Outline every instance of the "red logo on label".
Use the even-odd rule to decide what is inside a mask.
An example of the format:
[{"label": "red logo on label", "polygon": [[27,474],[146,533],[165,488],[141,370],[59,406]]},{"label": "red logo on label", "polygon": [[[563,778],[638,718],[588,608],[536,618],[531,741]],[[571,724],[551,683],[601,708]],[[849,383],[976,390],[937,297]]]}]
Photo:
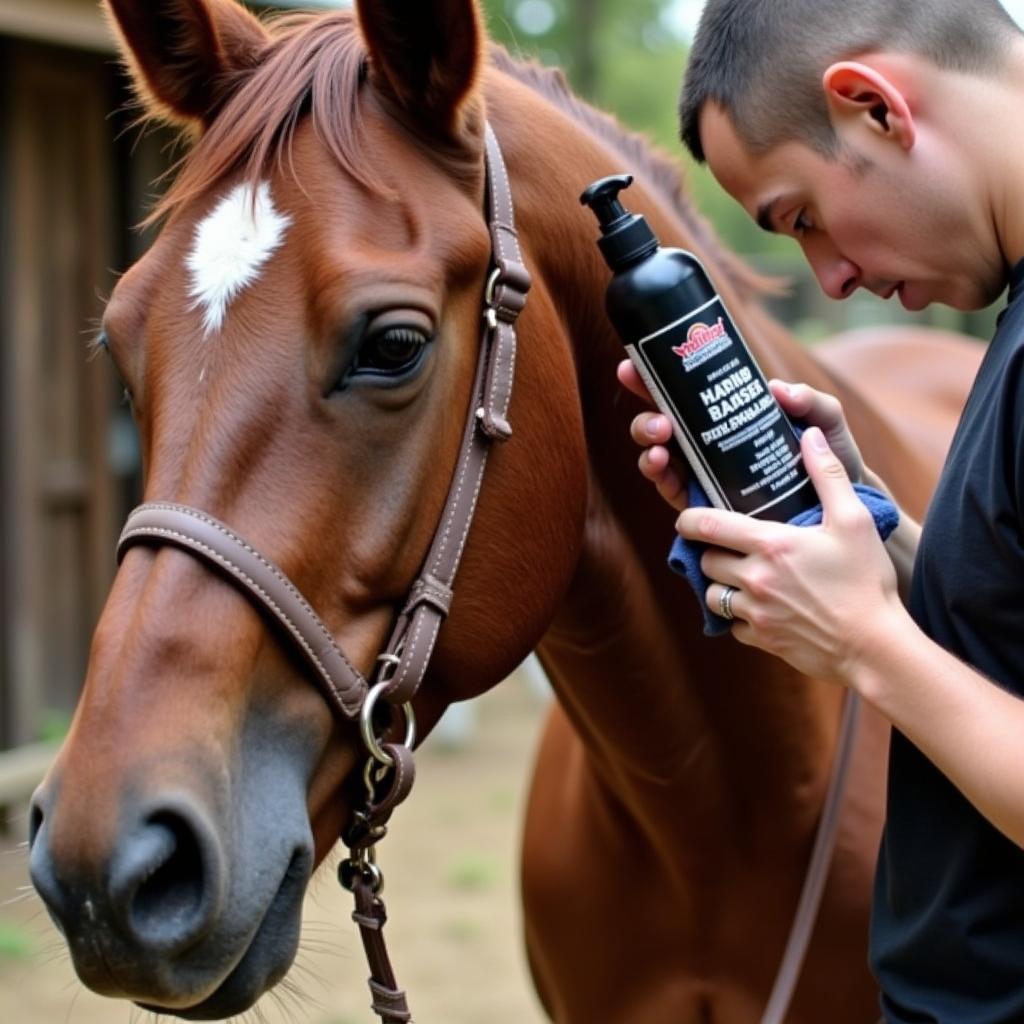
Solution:
[{"label": "red logo on label", "polygon": [[727,335],[723,317],[719,317],[717,323],[709,326],[703,323],[695,323],[688,329],[686,342],[681,346],[673,347],[672,351],[683,359],[688,359],[702,349],[713,342]]}]

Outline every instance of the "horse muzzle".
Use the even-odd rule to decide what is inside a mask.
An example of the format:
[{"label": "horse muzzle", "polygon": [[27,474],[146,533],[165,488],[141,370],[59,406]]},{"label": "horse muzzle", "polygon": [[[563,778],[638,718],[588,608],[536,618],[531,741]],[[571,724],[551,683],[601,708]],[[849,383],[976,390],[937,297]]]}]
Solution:
[{"label": "horse muzzle", "polygon": [[[107,831],[60,808],[60,778],[43,785],[33,799],[30,864],[32,881],[67,942],[75,969],[84,985],[104,995],[129,999],[148,1009],[189,1019],[219,1019],[243,1012],[288,972],[298,948],[303,896],[314,865],[314,846],[301,774],[269,756],[253,777],[242,777],[239,798],[244,811],[228,824],[196,794],[176,787],[142,799],[122,793],[116,827]],[[282,782],[291,773],[294,785]]]}]

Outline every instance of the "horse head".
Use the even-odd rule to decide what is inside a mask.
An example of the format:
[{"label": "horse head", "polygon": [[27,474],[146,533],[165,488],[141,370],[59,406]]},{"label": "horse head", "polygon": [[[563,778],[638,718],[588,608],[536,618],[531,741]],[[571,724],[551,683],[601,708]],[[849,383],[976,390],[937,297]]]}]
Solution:
[{"label": "horse head", "polygon": [[[271,32],[231,0],[108,0],[137,88],[151,109],[191,130],[195,143],[159,212],[165,221],[153,247],[119,282],[106,309],[101,340],[130,394],[143,452],[145,501],[198,507],[244,536],[301,590],[358,673],[368,677],[427,554],[448,494],[471,396],[492,245],[484,216],[485,116],[481,19],[472,0],[360,3],[357,14],[288,18]],[[284,975],[295,955],[305,883],[347,825],[360,794],[364,758],[356,726],[333,715],[302,662],[261,610],[225,578],[177,547],[140,545],[127,549],[96,630],[82,696],[61,754],[32,802],[31,875],[70,947],[76,971],[91,988],[190,1019],[239,1013]],[[449,702],[471,696],[503,678],[538,642],[569,582],[579,545],[587,485],[582,427],[565,330],[541,281],[521,325],[524,344],[510,414],[516,441],[494,452],[464,556],[454,604],[414,710],[428,729]]]}]

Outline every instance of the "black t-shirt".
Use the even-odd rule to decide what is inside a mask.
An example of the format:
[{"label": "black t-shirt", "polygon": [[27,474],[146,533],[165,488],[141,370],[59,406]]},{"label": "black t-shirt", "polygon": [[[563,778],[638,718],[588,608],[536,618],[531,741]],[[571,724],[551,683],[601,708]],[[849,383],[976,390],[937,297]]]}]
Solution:
[{"label": "black t-shirt", "polygon": [[[879,859],[871,934],[871,965],[882,988],[886,1020],[892,1024],[1022,1024],[1024,1020],[1024,851],[996,830],[904,736],[894,731],[890,758],[887,819]],[[923,631],[944,648],[1009,691],[1024,697],[1024,260],[1012,271],[1010,298],[975,381],[926,520],[914,572],[909,610]]]}]

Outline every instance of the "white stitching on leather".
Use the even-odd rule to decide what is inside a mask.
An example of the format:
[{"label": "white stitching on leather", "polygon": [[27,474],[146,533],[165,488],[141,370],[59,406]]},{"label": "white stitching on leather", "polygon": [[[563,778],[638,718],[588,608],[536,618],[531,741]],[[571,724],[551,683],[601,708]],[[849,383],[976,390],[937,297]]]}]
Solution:
[{"label": "white stitching on leather", "polygon": [[[503,153],[492,128],[488,126],[488,135],[493,144],[490,148],[497,158],[497,166],[502,189],[501,200],[502,210],[493,212],[501,214],[512,211],[513,207],[511,199],[511,184]],[[517,235],[513,235],[516,254],[519,263],[524,263]],[[499,248],[501,248],[500,232],[495,232],[499,239]]]},{"label": "white stitching on leather", "polygon": [[[145,526],[130,528],[127,525],[121,536],[121,546],[135,538],[150,536],[160,536],[177,539],[188,547],[201,552],[212,559],[253,590],[274,613],[310,658],[347,714],[357,712],[363,696],[350,709],[346,693],[354,687],[339,684],[293,620],[268,592],[241,567],[217,550],[185,533],[167,527]],[[350,663],[331,638],[323,624],[303,599],[302,606],[310,611],[313,622],[329,642],[329,648],[352,670]],[[241,540],[237,540],[240,546],[251,553],[280,580],[287,583],[291,593],[297,593],[293,585],[260,556]],[[188,514],[182,507],[167,505],[146,505],[136,511],[157,510]],[[191,517],[201,519],[232,540],[231,533],[201,514],[193,513]],[[355,689],[361,689],[358,675]]]}]

